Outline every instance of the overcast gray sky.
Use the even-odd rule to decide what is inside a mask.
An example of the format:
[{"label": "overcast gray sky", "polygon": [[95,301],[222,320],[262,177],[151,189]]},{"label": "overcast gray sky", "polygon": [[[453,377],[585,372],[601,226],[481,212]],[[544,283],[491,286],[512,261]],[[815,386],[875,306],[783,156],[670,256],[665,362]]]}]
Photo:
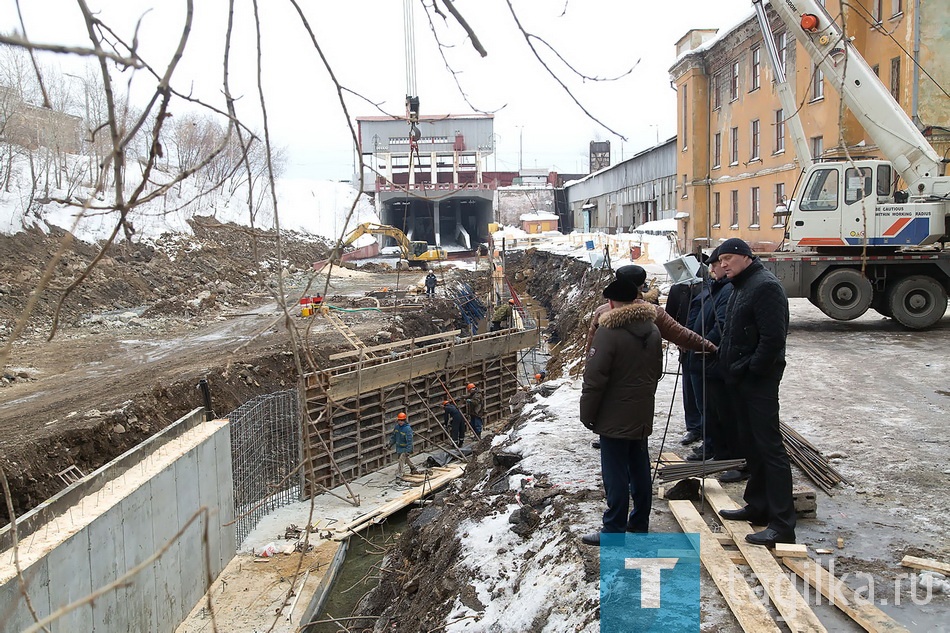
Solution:
[{"label": "overcast gray sky", "polygon": [[[586,171],[588,143],[592,140],[611,140],[614,162],[675,135],[675,101],[667,71],[675,59],[674,42],[691,28],[728,28],[752,13],[750,0],[665,0],[510,0],[526,30],[544,39],[578,70],[592,77],[619,76],[639,61],[634,71],[617,82],[580,81],[537,40],[535,46],[583,105],[606,125],[627,138],[625,142],[587,117],[534,57],[516,27],[506,0],[456,0],[455,4],[474,29],[489,54],[480,59],[455,21],[436,23],[452,67],[474,108],[495,112],[497,158],[489,161],[489,169],[516,170],[521,150],[523,166],[570,173]],[[261,0],[264,79],[272,139],[288,151],[287,176],[346,180],[353,172],[352,143],[332,84],[293,6],[285,0]],[[403,114],[406,88],[402,0],[299,0],[317,39],[340,82],[390,113]],[[143,20],[138,39],[143,57],[161,69],[177,43],[184,18],[185,0],[88,0],[101,19],[131,41],[137,19]],[[223,108],[221,62],[227,16],[227,0],[196,0],[193,31],[174,85]],[[424,114],[471,113],[438,53],[423,6],[414,3],[418,94]],[[28,35],[35,41],[89,45],[75,0],[31,0],[21,3]],[[235,49],[232,53],[232,91],[240,96],[239,115],[259,127],[251,0],[237,0]],[[14,0],[0,0],[0,28],[7,32],[19,28]],[[364,100],[348,94],[347,103],[351,117],[381,113]],[[140,99],[154,88],[155,80],[139,72],[133,82],[133,99]],[[73,69],[76,62],[46,55],[45,60]]]}]

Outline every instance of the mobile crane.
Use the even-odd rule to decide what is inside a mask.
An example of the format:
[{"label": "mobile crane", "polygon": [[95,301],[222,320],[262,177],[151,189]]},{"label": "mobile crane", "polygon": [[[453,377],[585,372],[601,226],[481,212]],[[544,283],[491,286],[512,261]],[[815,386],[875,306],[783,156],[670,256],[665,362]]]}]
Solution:
[{"label": "mobile crane", "polygon": [[396,227],[369,222],[360,224],[344,238],[340,245],[344,247],[349,246],[360,237],[367,234],[388,236],[395,240],[399,248],[401,258],[407,260],[410,266],[425,268],[429,262],[446,260],[446,253],[442,248],[432,247],[425,241],[411,241],[404,232]]},{"label": "mobile crane", "polygon": [[[796,252],[762,254],[763,264],[778,276],[790,297],[807,297],[830,318],[849,321],[863,314],[869,307],[911,329],[923,329],[935,324],[945,315],[950,284],[950,254],[944,243],[950,239],[950,178],[945,173],[946,161],[941,159],[818,0],[770,0],[773,10],[824,74],[887,160],[824,161],[812,163],[800,124],[788,126],[801,163],[805,168],[800,187],[788,205],[787,241]],[[752,0],[777,83],[786,82],[765,12],[764,0]],[[780,85],[778,92],[787,111],[796,111],[787,104],[789,88]],[[897,189],[898,178],[905,183],[906,190]]]}]

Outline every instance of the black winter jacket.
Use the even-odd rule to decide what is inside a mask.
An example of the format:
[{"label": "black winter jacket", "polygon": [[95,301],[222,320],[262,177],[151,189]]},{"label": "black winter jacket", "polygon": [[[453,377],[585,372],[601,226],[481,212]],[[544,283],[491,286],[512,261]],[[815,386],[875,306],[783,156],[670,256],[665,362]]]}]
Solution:
[{"label": "black winter jacket", "polygon": [[580,409],[580,417],[583,424],[598,434],[613,438],[637,440],[646,438],[652,433],[655,393],[662,370],[662,340],[656,324],[656,307],[649,303],[637,302],[610,310],[602,315],[590,349],[584,373]]},{"label": "black winter jacket", "polygon": [[749,266],[733,279],[733,292],[730,298],[725,328],[719,350],[719,362],[726,381],[733,383],[748,377],[772,378],[780,381],[785,369],[785,350],[789,319],[789,312],[787,296],[780,282],[770,271],[766,270],[759,259],[755,258]]},{"label": "black winter jacket", "polygon": [[[704,289],[691,301],[687,327],[718,346],[722,338],[722,329],[726,320],[729,302],[733,290],[731,280],[724,278],[719,280],[712,280],[706,284]],[[694,351],[687,350],[684,355],[683,370],[692,373],[703,373],[704,367],[708,378],[723,380],[714,356],[704,357]]]}]

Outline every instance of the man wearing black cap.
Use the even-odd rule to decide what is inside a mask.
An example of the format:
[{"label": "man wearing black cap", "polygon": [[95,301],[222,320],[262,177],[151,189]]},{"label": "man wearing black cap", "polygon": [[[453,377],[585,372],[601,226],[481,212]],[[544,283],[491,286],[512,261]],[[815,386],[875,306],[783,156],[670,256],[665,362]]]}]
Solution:
[{"label": "man wearing black cap", "polygon": [[[603,294],[611,308],[603,313],[588,354],[580,402],[580,418],[584,426],[600,436],[602,472],[607,504],[601,531],[583,536],[582,541],[589,545],[600,545],[600,533],[648,532],[652,500],[652,485],[647,440],[652,431],[656,388],[662,372],[662,345],[659,330],[655,324],[657,307],[639,299],[642,280],[620,277],[604,289]],[[634,511],[628,512],[632,495]]]},{"label": "man wearing black cap", "polygon": [[744,493],[745,507],[738,510],[721,510],[720,515],[726,518],[767,525],[767,529],[745,536],[748,542],[773,547],[776,542],[794,543],[796,517],[793,500],[790,464],[779,427],[779,385],[785,369],[785,349],[789,317],[788,300],[783,287],[776,277],[766,269],[743,240],[731,237],[718,247],[720,265],[732,281],[734,290],[730,300],[719,352],[719,363],[733,397],[738,431],[747,461],[750,476]]},{"label": "man wearing black cap", "polygon": [[[662,308],[657,306],[655,323],[663,339],[670,341],[681,348],[694,351],[715,352],[716,346],[690,330],[679,323]],[[645,269],[637,265],[627,265],[616,269],[615,276],[617,281],[623,281],[637,288],[637,296],[634,300],[643,303],[647,303],[642,297],[641,290],[646,281],[647,274]],[[589,350],[598,327],[600,317],[610,309],[609,303],[603,303],[594,311],[587,335],[586,349]]]}]

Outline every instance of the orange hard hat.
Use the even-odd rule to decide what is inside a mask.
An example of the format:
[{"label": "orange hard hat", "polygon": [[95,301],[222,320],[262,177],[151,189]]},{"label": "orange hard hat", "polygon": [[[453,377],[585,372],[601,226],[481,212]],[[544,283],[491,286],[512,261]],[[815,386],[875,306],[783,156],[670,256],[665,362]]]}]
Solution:
[{"label": "orange hard hat", "polygon": [[539,380],[543,377],[542,376],[539,372],[538,374],[535,374],[535,378],[538,380]]},{"label": "orange hard hat", "polygon": [[444,405],[442,406],[445,406],[449,404],[449,401],[448,400],[444,400],[442,404]]},{"label": "orange hard hat", "polygon": [[400,412],[399,414],[398,412],[397,419],[400,420],[405,420],[407,417],[405,413],[404,412]]},{"label": "orange hard hat", "polygon": [[513,299],[509,299],[508,302],[509,304],[514,305],[514,303],[515,303]]},{"label": "orange hard hat", "polygon": [[476,387],[477,386],[473,383],[469,383],[467,386],[467,388],[469,391],[475,389]]}]

